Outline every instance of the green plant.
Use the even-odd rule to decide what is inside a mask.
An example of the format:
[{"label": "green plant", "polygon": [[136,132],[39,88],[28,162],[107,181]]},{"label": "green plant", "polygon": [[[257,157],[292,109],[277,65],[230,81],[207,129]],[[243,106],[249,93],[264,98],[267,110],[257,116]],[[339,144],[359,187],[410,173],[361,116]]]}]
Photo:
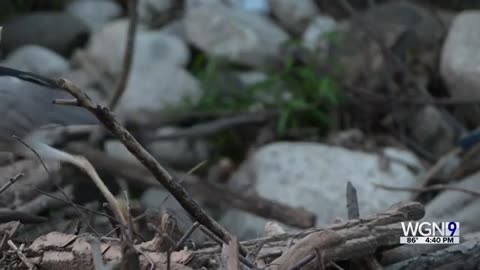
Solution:
[{"label": "green plant", "polygon": [[[280,69],[267,71],[265,79],[244,89],[233,89],[228,93],[216,86],[216,78],[225,70],[231,70],[232,68],[215,59],[209,58],[203,53],[197,53],[190,67],[190,71],[199,81],[204,91],[199,100],[195,101],[186,99],[182,109],[188,111],[215,112],[221,111],[238,112],[248,111],[254,108],[262,108],[279,112],[277,120],[277,133],[281,136],[285,135],[288,130],[305,127],[317,127],[320,134],[327,130],[330,123],[329,112],[342,101],[342,96],[336,81],[329,75],[319,76],[314,64],[300,64],[294,63],[293,59],[289,59]],[[220,148],[237,149],[244,147],[241,140],[231,132],[225,132],[212,138]]]},{"label": "green plant", "polygon": [[291,128],[309,127],[313,126],[323,128],[329,126],[328,112],[341,101],[341,95],[337,84],[331,77],[327,76],[322,77],[318,75],[313,65],[294,65],[293,60],[289,60],[280,72],[271,72],[265,81],[253,86],[253,92],[272,92],[274,99],[270,100],[263,105],[268,108],[278,109],[280,113],[277,125],[277,130],[281,135]]},{"label": "green plant", "polygon": [[183,109],[202,111],[228,111],[236,112],[249,110],[253,106],[267,109],[278,110],[280,114],[277,124],[277,130],[281,135],[291,128],[300,128],[304,126],[326,128],[329,123],[328,112],[342,100],[338,85],[331,76],[319,76],[313,65],[298,65],[290,58],[280,70],[267,72],[267,77],[262,81],[241,90],[242,94],[234,95],[225,94],[215,86],[215,79],[222,67],[222,63],[201,54],[196,57],[191,69],[192,73],[199,79],[205,94],[197,101],[187,100]]},{"label": "green plant", "polygon": [[[186,97],[184,104],[183,109],[188,111],[193,109],[197,111],[211,111],[215,112],[228,110],[233,112],[238,111],[243,111],[247,107],[253,103],[252,97],[247,94],[231,95],[225,94],[225,91],[218,87],[217,80],[222,69],[228,69],[223,62],[216,59],[207,57],[204,53],[197,53],[195,56],[193,61],[190,66],[190,72],[199,80],[203,93],[199,100],[192,101],[190,98]],[[231,91],[234,92],[239,92],[237,91]],[[232,89],[236,90],[240,89]]]}]

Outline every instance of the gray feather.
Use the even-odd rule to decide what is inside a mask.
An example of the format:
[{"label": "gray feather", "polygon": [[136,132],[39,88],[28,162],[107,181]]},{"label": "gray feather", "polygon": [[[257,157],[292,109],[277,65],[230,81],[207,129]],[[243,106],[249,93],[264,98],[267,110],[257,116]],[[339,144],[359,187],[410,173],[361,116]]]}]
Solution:
[{"label": "gray feather", "polygon": [[96,124],[99,123],[94,116],[84,108],[62,105],[51,104],[54,99],[73,99],[71,95],[59,89],[55,89],[10,77],[0,77],[0,115],[3,119],[0,123],[0,140],[5,142],[13,135],[23,138],[39,128],[46,125],[53,124],[61,125]]}]

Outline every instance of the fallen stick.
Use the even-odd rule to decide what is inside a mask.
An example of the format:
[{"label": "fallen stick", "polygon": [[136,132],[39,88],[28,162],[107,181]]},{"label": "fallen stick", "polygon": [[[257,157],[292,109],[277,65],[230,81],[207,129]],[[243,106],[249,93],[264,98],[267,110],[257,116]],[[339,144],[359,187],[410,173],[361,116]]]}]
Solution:
[{"label": "fallen stick", "polygon": [[254,246],[261,242],[269,243],[304,237],[311,233],[326,230],[338,230],[352,228],[359,226],[372,227],[392,224],[404,221],[419,220],[425,216],[425,210],[422,204],[415,202],[402,202],[392,206],[384,212],[359,219],[348,220],[348,221],[338,224],[333,224],[320,228],[316,228],[295,233],[290,233],[279,235],[240,242],[244,246]]},{"label": "fallen stick", "polygon": [[[399,238],[404,234],[399,222],[403,221],[418,220],[424,217],[424,209],[421,204],[413,202],[407,202],[394,205],[386,211],[363,219],[355,219],[339,224],[330,225],[323,228],[318,228],[304,231],[293,234],[287,234],[241,242],[242,246],[249,247],[259,243],[265,243],[257,258],[272,261],[282,256],[284,257],[271,263],[271,269],[296,269],[301,266],[303,270],[315,266],[313,262],[319,252],[325,265],[335,262],[362,258],[373,255],[380,248],[391,248],[399,245]],[[217,246],[195,251],[200,259],[202,254],[219,254],[221,247]],[[319,237],[308,237],[313,234]],[[313,249],[320,246],[320,250]],[[325,234],[322,232],[330,232]]]},{"label": "fallen stick", "polygon": [[[334,261],[344,261],[373,255],[381,248],[389,248],[399,245],[399,237],[403,235],[403,230],[398,222],[422,218],[424,213],[422,204],[417,203],[402,203],[394,206],[382,213],[360,220],[351,220],[343,223],[305,231],[299,233],[281,235],[281,239],[272,237],[265,239],[257,239],[240,243],[240,246],[248,246],[252,243],[262,243],[262,247],[256,260],[265,260],[271,262],[277,258],[278,265],[270,264],[270,269],[308,269],[319,264],[324,265],[334,265]],[[41,268],[56,270],[76,265],[84,269],[92,269],[92,254],[89,249],[85,236],[70,235],[54,232],[37,238],[24,253],[30,262],[39,264]],[[204,265],[206,259],[210,260],[208,269],[217,269],[221,256],[221,248],[225,243],[209,231],[205,229],[216,241],[217,246],[194,251],[175,251],[170,254],[170,262],[173,269],[189,269]],[[154,244],[159,239],[155,239],[135,246],[137,250],[141,251],[140,258],[141,269],[148,269],[152,264],[161,269],[165,269],[167,260],[167,253],[158,252]],[[122,256],[120,241],[109,241],[100,244],[104,261],[120,261]],[[248,265],[252,270],[256,265],[238,253],[239,261],[243,266]],[[237,252],[232,250],[232,255]]]},{"label": "fallen stick", "polygon": [[[178,173],[168,170],[177,179],[184,178],[183,184],[187,190],[201,198],[211,202],[224,204],[256,215],[264,218],[278,221],[291,226],[304,229],[313,227],[315,224],[315,215],[309,211],[302,208],[296,208],[285,204],[270,200],[257,196],[239,194],[224,188],[215,187],[210,184],[206,183],[193,175],[182,176]],[[84,156],[94,164],[98,170],[107,172],[111,174],[119,176],[137,186],[140,184],[145,188],[152,186],[158,186],[159,184],[143,166],[118,158],[113,157],[108,155],[103,152],[83,144],[70,144],[67,148],[67,150]]]}]

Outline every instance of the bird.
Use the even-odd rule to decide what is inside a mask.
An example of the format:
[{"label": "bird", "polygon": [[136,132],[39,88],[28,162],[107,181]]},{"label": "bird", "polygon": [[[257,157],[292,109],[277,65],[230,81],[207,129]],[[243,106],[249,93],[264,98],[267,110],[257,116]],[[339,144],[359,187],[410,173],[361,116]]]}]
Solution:
[{"label": "bird", "polygon": [[118,202],[108,189],[90,162],[82,156],[75,156],[49,145],[44,135],[43,128],[61,125],[98,125],[99,121],[86,109],[74,106],[57,105],[52,103],[56,99],[74,99],[70,94],[57,87],[55,81],[40,75],[3,66],[0,66],[0,116],[4,117],[0,123],[0,151],[11,153],[32,158],[39,158],[43,162],[44,160],[64,162],[72,164],[87,173],[117,214],[122,223],[126,225],[126,217],[117,209],[121,209]]},{"label": "bird", "polygon": [[[53,81],[36,74],[5,67],[0,67],[0,115],[4,118],[0,123],[0,150],[5,152],[10,151],[16,154],[25,155],[29,152],[24,145],[26,144],[35,150],[39,150],[46,149],[46,138],[42,137],[43,133],[39,131],[52,127],[71,125],[98,125],[98,120],[90,113],[82,108],[71,106],[64,106],[52,104],[54,99],[71,99],[73,98],[70,94],[55,87]],[[43,158],[50,160],[52,152],[46,151],[39,151],[39,155]]]}]

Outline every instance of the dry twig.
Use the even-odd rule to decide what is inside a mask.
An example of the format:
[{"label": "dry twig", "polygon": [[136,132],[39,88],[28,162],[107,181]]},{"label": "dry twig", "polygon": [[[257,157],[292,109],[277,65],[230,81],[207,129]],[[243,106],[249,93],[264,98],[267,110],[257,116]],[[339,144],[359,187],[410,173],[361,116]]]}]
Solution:
[{"label": "dry twig", "polygon": [[194,222],[192,225],[176,244],[175,246],[175,250],[181,249],[180,248],[190,236],[200,225],[198,222]]},{"label": "dry twig", "polygon": [[10,180],[1,187],[0,188],[0,194],[4,192],[6,190],[18,180],[24,176],[24,173],[22,172],[19,173],[9,179]]},{"label": "dry twig", "polygon": [[107,264],[103,264],[102,252],[100,246],[100,242],[97,238],[93,237],[89,237],[88,239],[87,237],[87,241],[90,245],[91,250],[94,264],[95,270],[113,270],[115,265],[116,265],[116,262],[111,262]]},{"label": "dry twig", "polygon": [[0,221],[1,223],[13,221],[19,221],[26,224],[30,224],[41,223],[47,221],[48,219],[44,217],[34,215],[21,211],[12,210],[8,209],[0,209]]},{"label": "dry twig", "polygon": [[38,268],[32,263],[31,263],[22,251],[22,250],[17,247],[11,240],[8,240],[7,242],[10,247],[15,251],[17,255],[23,263],[27,266],[29,270],[35,270]]},{"label": "dry twig", "polygon": [[205,123],[198,124],[191,127],[190,128],[177,131],[172,134],[168,134],[154,135],[150,137],[147,137],[147,140],[173,140],[183,138],[197,138],[209,136],[224,130],[244,125],[262,123],[270,119],[276,115],[276,113],[272,111],[266,111],[264,112],[248,113],[237,115],[229,116],[225,116],[221,118]]},{"label": "dry twig", "polygon": [[137,0],[128,0],[128,7],[129,25],[127,35],[125,51],[123,59],[122,71],[118,82],[116,86],[115,91],[109,103],[109,108],[113,111],[115,108],[124,92],[125,92],[128,81],[134,54],[135,46],[135,39],[137,20]]},{"label": "dry twig", "polygon": [[235,237],[229,242],[228,247],[228,264],[227,262],[228,268],[226,269],[231,270],[238,270],[239,268],[239,257],[238,246],[238,242],[236,237]]},{"label": "dry twig", "polygon": [[328,230],[313,233],[302,239],[278,258],[271,263],[272,269],[279,270],[299,270],[311,262],[315,257],[315,252],[317,249],[324,250],[343,244],[345,240],[340,235],[334,231]]},{"label": "dry twig", "polygon": [[[380,248],[398,246],[400,236],[404,235],[399,222],[422,219],[425,212],[421,204],[413,202],[407,202],[394,205],[384,212],[376,215],[358,219],[350,220],[341,224],[335,224],[320,228],[308,230],[299,233],[278,235],[271,237],[257,239],[242,242],[243,246],[251,247],[259,243],[264,243],[257,260],[266,260],[277,259],[270,265],[270,269],[288,269],[308,265],[305,270],[314,265],[313,261],[317,258],[315,247],[321,247],[322,260],[325,265],[331,265],[335,261],[346,261],[372,255]],[[222,245],[195,251],[199,258],[206,254],[219,253]]]},{"label": "dry twig", "polygon": [[[193,200],[182,186],[175,181],[172,177],[138,142],[126,129],[117,122],[108,109],[99,105],[94,102],[78,87],[65,79],[60,79],[55,82],[58,87],[68,92],[77,99],[78,104],[93,113],[104,126],[122,142],[125,146],[144,166],[148,168],[158,181],[173,195],[186,211],[200,223],[206,227],[227,243],[232,237],[228,232],[217,223]],[[240,251],[242,254],[246,254],[245,250],[241,248]]]},{"label": "dry twig", "polygon": [[[431,184],[433,177],[437,174],[455,157],[462,153],[463,149],[460,147],[456,147],[451,150],[445,154],[439,159],[437,161],[421,178],[418,182],[418,188],[423,188],[427,187]],[[411,198],[415,200],[418,199],[419,194],[414,194]]]},{"label": "dry twig", "polygon": [[480,197],[480,191],[478,190],[460,187],[459,186],[451,185],[437,184],[422,188],[399,187],[385,186],[387,185],[378,184],[374,184],[376,188],[377,187],[385,190],[398,191],[415,192],[420,193],[433,191],[446,190],[450,190],[462,192],[472,195]]},{"label": "dry twig", "polygon": [[[74,165],[81,169],[88,174],[93,181],[100,190],[107,200],[115,209],[119,208],[116,200],[100,178],[91,164],[84,158],[79,156],[75,157],[68,154],[69,153],[61,152],[59,153],[65,155],[62,155],[70,158],[66,160],[61,159],[61,160],[69,162]],[[15,139],[26,147],[35,155],[42,165],[47,174],[50,175],[50,172],[46,166],[44,161],[36,150],[32,148],[29,144],[17,136],[13,135],[14,140]],[[78,209],[71,199],[63,190],[58,184],[55,184],[56,187],[75,210],[83,217],[83,213]],[[92,230],[92,232],[98,236],[98,234],[91,224],[87,222],[87,226]],[[52,151],[59,151],[46,145],[41,146],[48,148],[45,150]],[[120,211],[117,217],[119,220],[123,220]],[[51,82],[48,79],[46,82],[47,83]]]}]

